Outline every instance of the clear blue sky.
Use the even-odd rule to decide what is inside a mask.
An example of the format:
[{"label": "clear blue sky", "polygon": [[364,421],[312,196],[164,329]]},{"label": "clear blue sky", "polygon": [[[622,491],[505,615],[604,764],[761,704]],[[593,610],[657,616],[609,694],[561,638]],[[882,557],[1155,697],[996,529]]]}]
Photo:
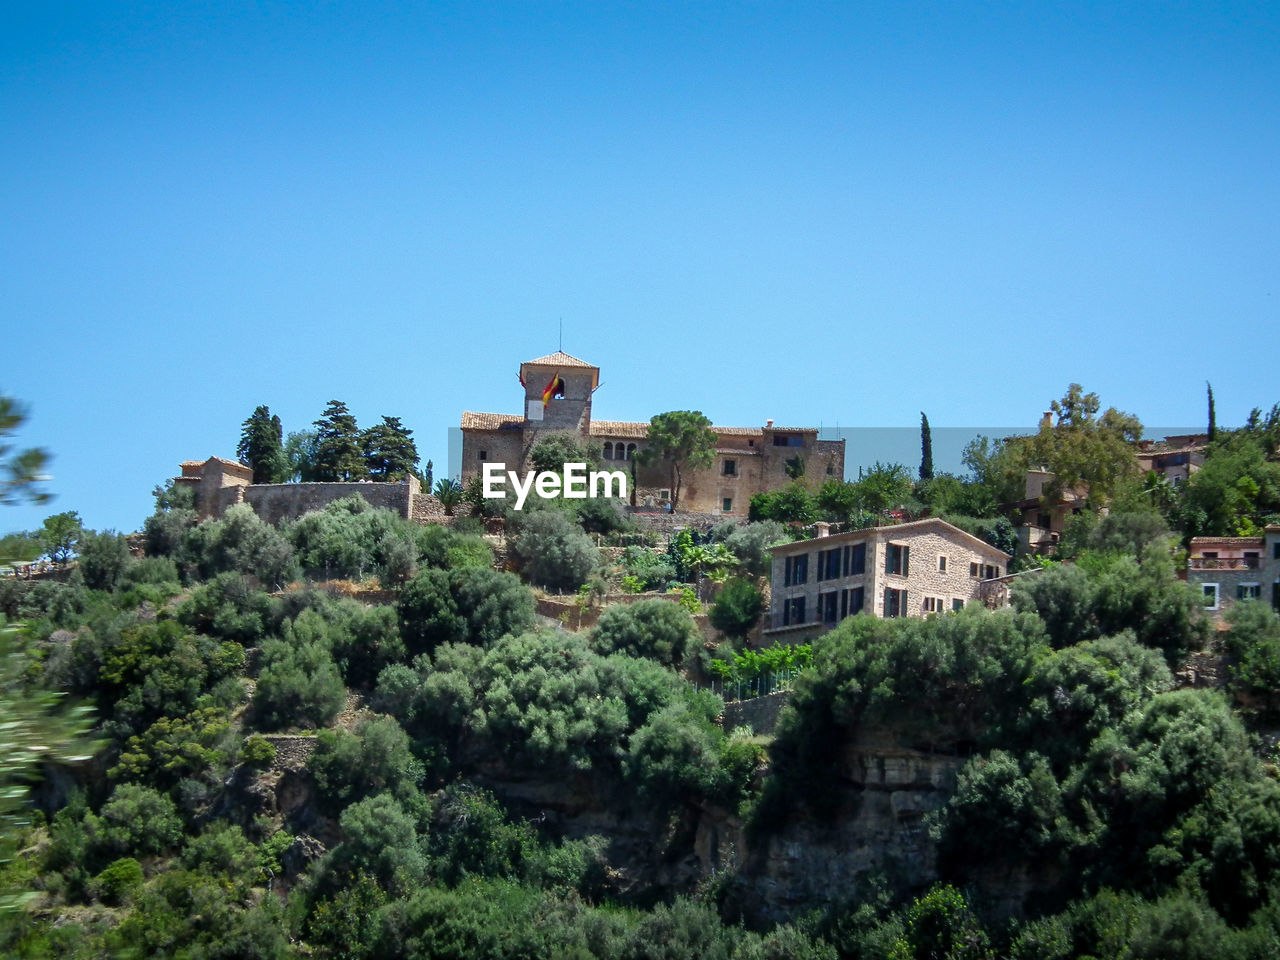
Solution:
[{"label": "clear blue sky", "polygon": [[260,402],[301,430],[337,397],[367,426],[383,414],[400,415],[438,466],[463,409],[518,412],[517,363],[555,350],[562,317],[565,349],[602,367],[597,417],[638,420],[671,408],[700,408],[718,423],[913,426],[924,409],[935,426],[1029,425],[1074,380],[1149,424],[1202,424],[1208,378],[1224,425],[1280,399],[1280,7],[1273,3],[403,3],[103,3],[6,3],[0,13],[0,389],[31,405],[22,441],[52,450],[55,503],[0,513],[0,530],[31,528],[53,510],[78,509],[90,527],[134,530],[151,508],[149,493],[186,459],[233,455],[241,423]]}]

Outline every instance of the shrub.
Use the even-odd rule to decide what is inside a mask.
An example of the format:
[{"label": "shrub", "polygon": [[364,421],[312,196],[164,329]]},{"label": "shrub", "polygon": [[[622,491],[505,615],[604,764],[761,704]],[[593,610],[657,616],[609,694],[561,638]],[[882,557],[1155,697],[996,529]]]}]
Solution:
[{"label": "shrub", "polygon": [[144,877],[140,863],[135,858],[127,857],[112,862],[91,881],[90,890],[97,898],[108,904],[119,904],[130,898],[133,893],[142,885]]},{"label": "shrub", "polygon": [[125,538],[112,531],[83,533],[79,541],[78,550],[80,571],[88,588],[113,592],[128,567],[134,561]]},{"label": "shrub", "polygon": [[120,784],[112,793],[100,811],[99,846],[106,851],[119,854],[155,855],[168,852],[176,847],[182,836],[182,824],[173,801],[167,796],[149,787],[133,784]]},{"label": "shrub", "polygon": [[576,590],[600,564],[599,553],[587,535],[558,511],[547,509],[534,512],[521,522],[518,536],[513,545],[512,552],[529,582],[554,590]]},{"label": "shrub", "polygon": [[656,598],[627,605],[619,605],[608,608],[602,614],[592,635],[594,645],[602,653],[622,652],[635,656],[647,657],[668,665],[681,663],[693,644],[696,628],[689,614],[677,604]]},{"label": "shrub", "polygon": [[528,589],[515,576],[485,568],[468,567],[457,570],[425,570],[406,585],[397,606],[402,635],[410,652],[429,652],[444,643],[489,643],[506,634],[520,632],[532,624],[534,616],[533,598]]},{"label": "shrub", "polygon": [[709,620],[715,628],[732,637],[739,638],[745,637],[759,620],[764,607],[763,595],[751,582],[740,579],[735,579],[728,582],[720,592],[709,611]]},{"label": "shrub", "polygon": [[274,744],[257,734],[253,734],[245,740],[240,752],[240,759],[245,765],[261,768],[269,767],[275,761],[276,751]]},{"label": "shrub", "polygon": [[331,723],[345,703],[346,691],[338,670],[325,644],[321,642],[306,642],[295,645],[285,640],[268,640],[262,647],[263,668],[259,676],[252,701],[253,711],[265,729],[278,729],[289,726],[322,727]]}]

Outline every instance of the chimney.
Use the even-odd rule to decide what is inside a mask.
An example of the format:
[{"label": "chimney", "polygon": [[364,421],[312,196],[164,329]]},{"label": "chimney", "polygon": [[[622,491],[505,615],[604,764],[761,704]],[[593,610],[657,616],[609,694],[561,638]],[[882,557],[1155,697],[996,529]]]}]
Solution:
[{"label": "chimney", "polygon": [[765,429],[771,429],[774,423],[773,419],[766,419]]},{"label": "chimney", "polygon": [[829,536],[830,524],[824,521],[815,522],[816,538],[824,538]]},{"label": "chimney", "polygon": [[1039,426],[1041,430],[1052,429],[1052,411],[1044,411]]}]

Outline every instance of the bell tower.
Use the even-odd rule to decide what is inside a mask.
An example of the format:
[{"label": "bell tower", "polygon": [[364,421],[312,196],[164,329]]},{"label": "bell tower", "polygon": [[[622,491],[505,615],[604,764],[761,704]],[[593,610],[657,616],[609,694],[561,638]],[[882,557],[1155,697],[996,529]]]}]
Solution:
[{"label": "bell tower", "polygon": [[599,368],[561,351],[544,357],[521,363],[519,375],[525,391],[524,426],[526,447],[536,435],[557,432],[571,433],[584,440],[589,435],[592,394],[599,385]]}]

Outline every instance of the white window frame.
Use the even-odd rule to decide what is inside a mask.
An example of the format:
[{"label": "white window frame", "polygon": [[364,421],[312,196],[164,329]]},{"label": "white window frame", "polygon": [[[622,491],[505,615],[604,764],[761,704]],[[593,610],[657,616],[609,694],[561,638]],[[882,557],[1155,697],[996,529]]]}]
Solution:
[{"label": "white window frame", "polygon": [[1212,605],[1205,604],[1204,609],[1211,611],[1219,611],[1221,598],[1220,591],[1220,583],[1205,583],[1201,582],[1202,596],[1208,596],[1206,588],[1213,587],[1213,601]]},{"label": "white window frame", "polygon": [[947,573],[948,559],[947,555],[938,555],[938,573]]},{"label": "white window frame", "polygon": [[[1261,586],[1261,582],[1242,582],[1237,584],[1237,600],[1244,599],[1261,599],[1262,595]],[[1240,598],[1239,593],[1241,588],[1254,588],[1256,595],[1248,598]]]}]

